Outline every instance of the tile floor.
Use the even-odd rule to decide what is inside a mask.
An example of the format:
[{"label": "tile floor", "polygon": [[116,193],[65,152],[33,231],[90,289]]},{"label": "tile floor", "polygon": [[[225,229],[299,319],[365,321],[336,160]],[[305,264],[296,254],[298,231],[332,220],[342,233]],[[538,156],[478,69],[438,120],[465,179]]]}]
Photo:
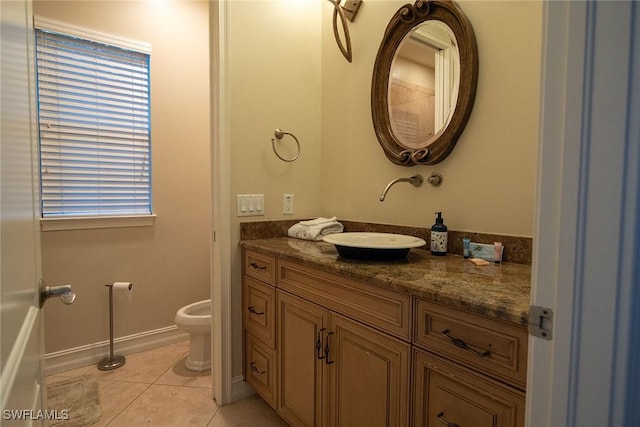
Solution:
[{"label": "tile floor", "polygon": [[197,373],[186,370],[183,364],[189,349],[188,340],[156,349],[138,353],[127,356],[125,365],[113,371],[100,371],[93,365],[56,374],[47,377],[48,384],[66,378],[84,375],[95,375],[99,380],[99,386],[102,414],[101,418],[91,427],[148,426],[159,427],[163,426],[174,427],[192,426],[197,427],[242,427],[246,426],[275,427],[287,426],[266,403],[256,395],[230,405],[219,408],[212,399],[211,388],[211,371]]}]

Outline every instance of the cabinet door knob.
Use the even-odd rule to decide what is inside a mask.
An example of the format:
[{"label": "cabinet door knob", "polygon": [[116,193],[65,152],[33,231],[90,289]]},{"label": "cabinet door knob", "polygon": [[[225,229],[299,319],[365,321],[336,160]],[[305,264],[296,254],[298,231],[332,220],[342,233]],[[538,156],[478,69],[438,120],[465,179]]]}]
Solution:
[{"label": "cabinet door knob", "polygon": [[482,352],[474,349],[468,345],[462,340],[458,338],[454,337],[449,334],[449,329],[444,330],[440,333],[446,337],[457,347],[471,352],[480,357],[487,357],[491,354],[490,351],[486,351]]},{"label": "cabinet door knob", "polygon": [[265,266],[261,266],[254,262],[251,262],[250,265],[253,269],[261,270],[265,270],[268,268]]},{"label": "cabinet door knob", "polygon": [[266,370],[264,370],[260,371],[256,366],[255,362],[251,362],[250,365],[251,368],[253,372],[257,373],[257,374],[261,375],[266,373]]},{"label": "cabinet door knob", "polygon": [[262,312],[259,312],[255,310],[254,306],[249,306],[247,310],[253,314],[259,315],[263,315],[266,313]]},{"label": "cabinet door knob", "polygon": [[440,412],[440,413],[436,415],[437,420],[442,423],[447,425],[449,427],[460,427],[459,424],[451,422],[449,422],[443,418],[444,414],[444,412]]}]

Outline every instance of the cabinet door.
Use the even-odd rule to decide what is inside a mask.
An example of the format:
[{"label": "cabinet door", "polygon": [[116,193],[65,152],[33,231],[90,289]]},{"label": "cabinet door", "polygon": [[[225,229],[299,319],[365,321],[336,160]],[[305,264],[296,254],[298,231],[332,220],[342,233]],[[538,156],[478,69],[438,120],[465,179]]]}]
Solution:
[{"label": "cabinet door", "polygon": [[277,291],[278,311],[278,342],[279,376],[278,387],[279,391],[278,412],[291,426],[321,426],[322,420],[322,405],[323,363],[322,346],[325,331],[323,326],[327,324],[328,312],[323,308],[281,291]]},{"label": "cabinet door", "polygon": [[445,425],[464,427],[524,427],[524,418],[525,398],[524,393],[483,376],[425,352],[414,349],[414,409],[413,426],[438,427]]},{"label": "cabinet door", "polygon": [[410,345],[338,315],[331,313],[329,333],[326,338],[329,350],[325,367],[328,371],[328,426],[351,427],[390,427],[394,426],[403,427],[408,424],[409,364]]}]

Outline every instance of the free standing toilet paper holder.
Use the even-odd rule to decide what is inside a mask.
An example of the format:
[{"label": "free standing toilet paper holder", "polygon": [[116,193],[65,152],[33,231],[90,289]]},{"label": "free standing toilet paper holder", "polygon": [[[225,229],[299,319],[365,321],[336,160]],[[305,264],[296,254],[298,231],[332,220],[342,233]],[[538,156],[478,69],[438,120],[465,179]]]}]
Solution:
[{"label": "free standing toilet paper holder", "polygon": [[[114,345],[113,322],[113,287],[117,282],[106,284],[104,285],[109,288],[109,310],[110,332],[110,355],[99,361],[97,368],[100,370],[112,370],[120,367],[125,364],[125,357],[121,355],[114,355]],[[129,292],[132,288],[133,284],[129,281],[128,286]]]}]

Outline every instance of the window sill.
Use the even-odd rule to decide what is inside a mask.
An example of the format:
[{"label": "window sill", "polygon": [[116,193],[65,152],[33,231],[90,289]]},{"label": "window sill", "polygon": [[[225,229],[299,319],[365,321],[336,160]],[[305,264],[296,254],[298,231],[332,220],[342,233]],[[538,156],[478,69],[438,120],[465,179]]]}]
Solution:
[{"label": "window sill", "polygon": [[44,218],[40,220],[41,231],[51,231],[74,230],[112,228],[133,227],[154,226],[156,215],[150,215],[111,216],[93,217],[80,217],[58,218]]}]

